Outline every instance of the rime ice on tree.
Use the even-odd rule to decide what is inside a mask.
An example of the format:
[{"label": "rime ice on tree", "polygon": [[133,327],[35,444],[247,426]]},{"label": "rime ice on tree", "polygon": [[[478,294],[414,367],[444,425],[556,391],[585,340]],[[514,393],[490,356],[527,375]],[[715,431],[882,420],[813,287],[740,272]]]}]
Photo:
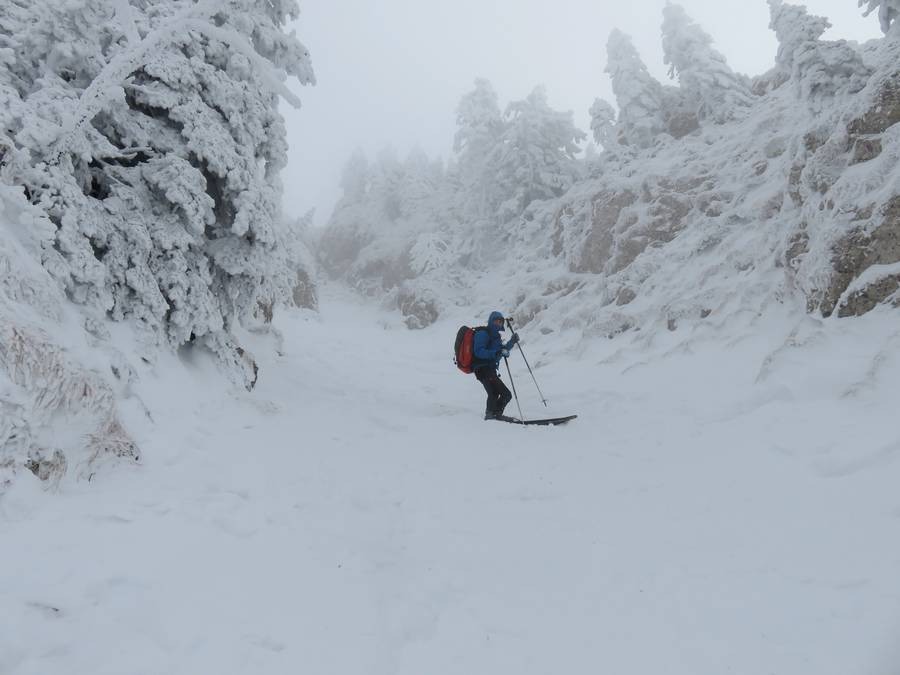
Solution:
[{"label": "rime ice on tree", "polygon": [[878,9],[878,16],[882,30],[885,34],[889,33],[892,27],[900,16],[900,0],[858,0],[859,7],[866,7],[865,15],[867,15]]},{"label": "rime ice on tree", "polygon": [[695,102],[695,111],[699,119],[709,119],[720,123],[731,119],[751,104],[751,97],[747,80],[732,71],[721,54],[712,48],[712,38],[689,18],[681,6],[668,3],[663,10],[662,39],[665,63],[670,66],[669,75],[673,78],[677,77],[681,88],[687,97]]},{"label": "rime ice on tree", "polygon": [[589,110],[591,121],[591,129],[595,143],[605,150],[611,150],[616,143],[615,134],[616,112],[612,105],[602,99],[596,99]]},{"label": "rime ice on tree", "polygon": [[463,96],[458,104],[456,114],[457,129],[452,147],[457,155],[459,174],[464,190],[475,199],[466,199],[461,208],[470,216],[479,219],[488,219],[492,217],[496,208],[502,200],[497,192],[496,177],[490,166],[490,160],[501,140],[505,127],[496,92],[489,81],[480,78],[475,81],[475,88]]},{"label": "rime ice on tree", "polygon": [[774,30],[779,43],[776,59],[777,67],[789,77],[795,87],[799,97],[804,100],[814,109],[819,109],[822,97],[833,96],[843,90],[854,94],[863,88],[871,72],[864,64],[858,51],[847,41],[824,41],[819,38],[831,25],[827,18],[809,14],[803,6],[785,4],[780,0],[769,0],[770,12],[770,27]]},{"label": "rime ice on tree", "polygon": [[648,147],[660,133],[665,130],[662,107],[662,85],[651,76],[629,37],[618,30],[612,30],[607,43],[607,70],[619,110],[618,122],[620,142],[641,147]]},{"label": "rime ice on tree", "polygon": [[199,340],[252,376],[232,338],[230,326],[289,296],[294,275],[282,243],[279,173],[286,161],[285,131],[277,107],[280,94],[297,103],[282,81],[289,74],[304,84],[314,82],[307,51],[284,27],[299,12],[294,0],[274,0],[263,7],[252,0],[177,2],[172,0],[136,5],[124,0],[87,3],[40,2],[27,10],[17,4],[3,19],[2,96],[8,103],[0,113],[14,160],[5,164],[3,173],[24,185],[57,227],[44,262],[75,301],[120,319],[132,319],[154,340],[177,345]]},{"label": "rime ice on tree", "polygon": [[520,214],[532,201],[558,197],[571,187],[579,175],[579,167],[574,158],[580,150],[578,143],[587,136],[575,127],[572,113],[553,110],[548,103],[545,89],[537,86],[526,99],[510,103],[506,112],[507,125],[501,142],[490,162],[498,177],[502,192],[508,197],[501,207],[501,217],[509,218]]}]

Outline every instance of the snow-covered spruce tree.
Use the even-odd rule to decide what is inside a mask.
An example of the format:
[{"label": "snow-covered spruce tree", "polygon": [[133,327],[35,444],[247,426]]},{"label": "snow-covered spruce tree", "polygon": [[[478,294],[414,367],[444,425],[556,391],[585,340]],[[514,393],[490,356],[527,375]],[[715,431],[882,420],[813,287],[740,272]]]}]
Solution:
[{"label": "snow-covered spruce tree", "polygon": [[649,72],[633,44],[630,37],[615,28],[610,34],[607,44],[607,65],[605,70],[609,75],[619,111],[617,134],[619,143],[639,147],[649,147],[658,135],[666,130],[662,107],[662,86]]},{"label": "snow-covered spruce tree", "polygon": [[779,45],[776,57],[776,65],[788,74],[793,73],[797,59],[814,45],[831,25],[828,18],[809,14],[805,6],[786,4],[781,0],[768,0],[770,11],[770,20],[769,27],[775,32]]},{"label": "snow-covered spruce tree", "polygon": [[597,98],[594,102],[589,110],[591,124],[590,124],[594,142],[603,149],[608,151],[614,149],[616,142],[615,136],[616,114],[615,110],[611,104],[604,100]]},{"label": "snow-covered spruce tree", "polygon": [[900,0],[858,0],[859,7],[866,7],[865,15],[868,15],[877,9],[881,28],[884,33],[888,34],[893,26],[897,24],[900,17]]},{"label": "snow-covered spruce tree", "polygon": [[298,12],[295,0],[101,0],[90,2],[55,0],[34,5],[16,2],[0,29],[5,47],[3,81],[14,88],[19,100],[0,114],[14,152],[2,168],[2,179],[24,185],[33,203],[43,209],[58,229],[43,261],[74,301],[119,320],[134,320],[154,342],[178,346],[192,342],[208,346],[252,383],[255,371],[230,334],[233,324],[251,319],[261,307],[289,297],[295,277],[286,249],[279,211],[281,189],[278,176],[287,159],[283,123],[277,109],[279,95],[299,104],[282,82],[287,73],[306,84],[314,81],[307,50],[283,28]]},{"label": "snow-covered spruce tree", "polygon": [[788,76],[793,83],[800,99],[806,102],[814,109],[821,108],[821,99],[841,92],[856,93],[864,87],[871,73],[870,69],[865,66],[859,53],[851,44],[845,41],[823,41],[819,38],[831,25],[827,18],[809,14],[803,6],[786,4],[781,0],[769,0],[770,12],[770,28],[775,31],[779,44],[775,65]]},{"label": "snow-covered spruce tree", "polygon": [[662,40],[665,63],[670,66],[669,76],[678,79],[680,87],[688,100],[692,101],[698,118],[702,120],[706,119],[721,123],[733,118],[752,103],[748,79],[738,75],[731,70],[724,57],[712,47],[712,38],[688,16],[680,5],[668,3],[663,9]]},{"label": "snow-covered spruce tree", "polygon": [[500,218],[505,221],[521,214],[532,201],[559,197],[569,189],[580,176],[580,165],[574,156],[580,152],[579,142],[586,138],[586,134],[575,126],[572,112],[555,111],[549,106],[545,88],[538,86],[524,99],[510,103],[505,113],[506,125],[502,139],[489,160],[490,167],[496,174],[499,188],[505,199],[500,206]]},{"label": "snow-covered spruce tree", "polygon": [[501,141],[506,125],[499,106],[497,94],[489,81],[480,78],[475,80],[474,89],[463,96],[458,104],[456,113],[457,129],[454,138],[453,148],[457,158],[457,173],[461,198],[459,207],[466,216],[477,220],[493,218],[501,199],[495,180],[495,175],[489,163]]}]

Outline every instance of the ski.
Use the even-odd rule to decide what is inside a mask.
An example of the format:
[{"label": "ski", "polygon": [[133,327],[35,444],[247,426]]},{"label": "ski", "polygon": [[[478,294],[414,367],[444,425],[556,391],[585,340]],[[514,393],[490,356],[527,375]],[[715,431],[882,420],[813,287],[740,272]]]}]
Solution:
[{"label": "ski", "polygon": [[512,417],[502,416],[494,419],[497,421],[501,421],[514,424],[530,426],[532,425],[539,426],[555,426],[565,424],[578,417],[577,414],[563,417],[534,420],[522,420]]}]

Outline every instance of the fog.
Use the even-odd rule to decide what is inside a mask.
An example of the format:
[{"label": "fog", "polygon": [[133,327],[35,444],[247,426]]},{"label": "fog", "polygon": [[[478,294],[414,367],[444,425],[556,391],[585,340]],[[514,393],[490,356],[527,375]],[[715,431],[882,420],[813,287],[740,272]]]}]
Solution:
[{"label": "fog", "polygon": [[[588,131],[588,108],[597,96],[615,103],[605,70],[608,31],[617,27],[631,36],[653,75],[667,82],[660,40],[663,0],[628,2],[568,0],[457,0],[451,4],[417,0],[301,0],[301,16],[294,28],[311,53],[318,81],[316,87],[291,86],[304,102],[300,111],[283,105],[290,147],[288,166],[284,173],[286,214],[295,217],[315,207],[317,224],[325,223],[340,193],[338,185],[341,166],[357,146],[371,156],[391,144],[402,156],[416,145],[432,156],[450,156],[455,123],[455,106],[477,76],[489,79],[499,93],[501,106],[527,95],[537,84],[545,85],[553,108],[573,111],[578,127]],[[734,70],[753,76],[772,68],[778,43],[768,25],[768,4],[763,0],[681,0],[688,14],[709,33]],[[864,41],[880,35],[876,16],[863,17],[854,0],[810,0],[805,3],[810,12],[830,17],[833,27],[824,38]]]}]

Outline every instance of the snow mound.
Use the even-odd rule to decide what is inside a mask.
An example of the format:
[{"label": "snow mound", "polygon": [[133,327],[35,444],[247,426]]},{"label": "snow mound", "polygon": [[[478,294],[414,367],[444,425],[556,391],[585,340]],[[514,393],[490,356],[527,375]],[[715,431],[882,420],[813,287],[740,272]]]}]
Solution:
[{"label": "snow mound", "polygon": [[19,239],[53,228],[39,210],[29,206],[20,190],[5,188],[0,193],[0,490],[9,485],[16,473],[26,468],[43,480],[57,483],[70,469],[79,478],[89,478],[101,461],[111,457],[137,461],[140,452],[119,419],[115,378],[127,379],[130,370],[115,350],[107,349],[105,375],[97,367],[102,358],[96,351],[89,330],[100,325],[74,311],[50,275],[34,260],[37,242]]}]

